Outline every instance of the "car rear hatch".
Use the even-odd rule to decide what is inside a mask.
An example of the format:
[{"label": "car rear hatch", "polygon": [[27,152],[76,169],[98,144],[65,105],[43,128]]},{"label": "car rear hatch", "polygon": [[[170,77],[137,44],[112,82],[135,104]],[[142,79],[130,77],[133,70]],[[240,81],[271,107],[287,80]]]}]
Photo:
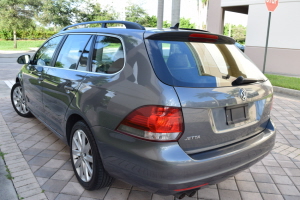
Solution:
[{"label": "car rear hatch", "polygon": [[234,46],[234,40],[228,37],[212,34],[208,32],[182,31],[175,30],[155,33],[156,34],[145,33],[145,41],[150,59],[157,77],[166,84],[173,86],[178,96],[181,103],[184,121],[184,132],[178,142],[183,149],[189,154],[191,154],[214,149],[244,140],[261,132],[265,129],[270,117],[270,112],[273,95],[272,87],[268,80],[261,72],[238,48]]}]

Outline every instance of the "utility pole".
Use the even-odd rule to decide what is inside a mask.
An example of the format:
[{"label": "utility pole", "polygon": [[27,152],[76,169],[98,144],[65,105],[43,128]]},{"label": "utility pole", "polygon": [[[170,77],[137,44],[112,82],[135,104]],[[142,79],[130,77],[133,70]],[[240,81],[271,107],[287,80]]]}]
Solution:
[{"label": "utility pole", "polygon": [[157,27],[158,29],[162,29],[163,27],[163,21],[164,5],[164,0],[158,0],[158,5],[157,20]]},{"label": "utility pole", "polygon": [[180,22],[180,0],[172,0],[172,12],[171,25],[172,27],[176,25],[176,24]]}]

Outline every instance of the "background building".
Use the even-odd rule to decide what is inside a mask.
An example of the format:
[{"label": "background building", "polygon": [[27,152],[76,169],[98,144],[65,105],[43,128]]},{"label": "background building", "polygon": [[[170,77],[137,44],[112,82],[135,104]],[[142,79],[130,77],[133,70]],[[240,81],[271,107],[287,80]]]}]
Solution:
[{"label": "background building", "polygon": [[[300,32],[300,25],[299,21],[300,17],[300,0],[279,0],[279,4],[276,10],[272,14],[269,39],[269,44],[266,67],[266,72],[273,73],[300,76],[300,37],[298,36]],[[224,14],[225,11],[232,11],[234,12],[248,14],[246,42],[245,52],[254,62],[262,70],[266,39],[268,19],[269,14],[265,4],[265,0],[210,0],[208,8],[207,29],[212,32],[223,34]]]}]

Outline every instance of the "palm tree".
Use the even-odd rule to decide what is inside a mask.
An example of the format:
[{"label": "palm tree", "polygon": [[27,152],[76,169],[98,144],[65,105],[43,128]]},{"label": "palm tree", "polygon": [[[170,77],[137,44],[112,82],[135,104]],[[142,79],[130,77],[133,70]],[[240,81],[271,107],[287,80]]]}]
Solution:
[{"label": "palm tree", "polygon": [[202,0],[203,6],[203,7],[207,5],[209,0]]}]

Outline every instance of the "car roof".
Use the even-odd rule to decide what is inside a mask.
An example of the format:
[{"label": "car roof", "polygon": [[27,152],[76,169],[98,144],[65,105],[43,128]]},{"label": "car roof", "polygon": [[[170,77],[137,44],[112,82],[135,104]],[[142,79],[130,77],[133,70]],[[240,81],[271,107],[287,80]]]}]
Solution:
[{"label": "car roof", "polygon": [[[62,29],[58,34],[69,33],[92,33],[94,34],[99,33],[114,34],[112,35],[126,36],[130,35],[136,32],[143,33],[145,38],[152,38],[156,37],[157,38],[161,37],[166,38],[166,36],[170,34],[173,35],[179,35],[181,36],[190,34],[195,33],[209,35],[213,35],[217,36],[221,39],[227,43],[234,44],[235,41],[231,38],[223,35],[215,34],[209,32],[205,30],[195,29],[191,29],[179,28],[179,24],[177,24],[173,27],[160,29],[154,28],[146,28],[137,23],[124,21],[116,21],[110,20],[112,21],[97,21],[80,23],[68,26]],[[78,26],[86,25],[89,24],[102,24],[101,27],[78,28],[72,28]],[[107,27],[107,23],[113,23],[122,24],[126,26],[126,28],[122,27]]]}]

